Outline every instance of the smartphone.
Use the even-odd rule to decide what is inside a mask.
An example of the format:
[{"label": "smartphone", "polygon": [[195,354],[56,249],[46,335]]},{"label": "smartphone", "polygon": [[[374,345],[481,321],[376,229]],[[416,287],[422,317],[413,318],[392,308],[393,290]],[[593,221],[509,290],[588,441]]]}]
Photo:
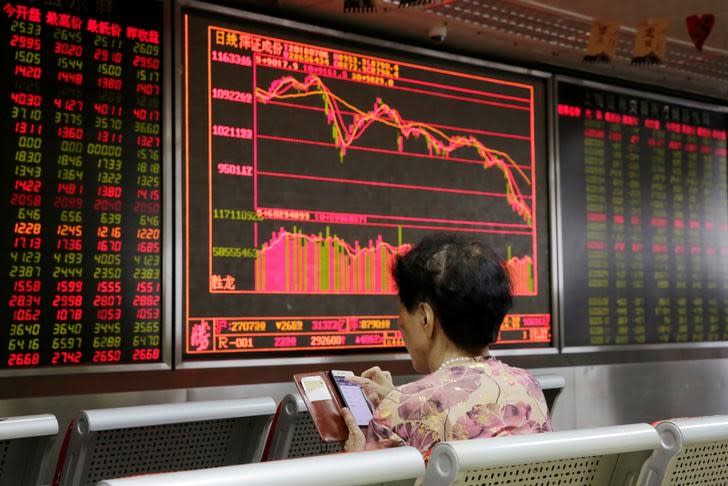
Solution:
[{"label": "smartphone", "polygon": [[370,405],[363,391],[359,385],[347,380],[347,377],[355,375],[352,371],[334,370],[330,371],[334,383],[347,408],[349,408],[356,420],[358,425],[361,427],[367,426],[372,418],[372,413]]}]

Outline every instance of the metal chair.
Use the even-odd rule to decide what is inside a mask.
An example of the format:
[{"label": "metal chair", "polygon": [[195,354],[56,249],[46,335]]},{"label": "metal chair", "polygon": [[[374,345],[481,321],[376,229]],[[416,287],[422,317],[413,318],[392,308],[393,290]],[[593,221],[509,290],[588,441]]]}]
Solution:
[{"label": "metal chair", "polygon": [[640,485],[645,486],[670,485],[682,485],[686,486],[709,485],[719,486],[728,484],[728,415],[668,420],[657,423],[655,427],[661,439],[660,446],[646,462],[640,478]]},{"label": "metal chair", "polygon": [[253,462],[259,461],[269,423],[275,411],[275,402],[270,398],[178,403],[83,411],[71,425],[67,445],[61,455],[54,484],[62,486],[91,486],[105,478],[130,476],[140,474],[197,469]]},{"label": "metal chair", "polygon": [[409,486],[424,474],[425,468],[422,457],[417,449],[410,447],[401,447],[392,449],[301,458],[237,466],[233,466],[202,470],[107,480],[100,482],[98,486],[272,486],[289,485],[308,486]]},{"label": "metal chair", "polygon": [[552,411],[556,400],[566,386],[566,381],[563,376],[555,374],[543,374],[541,375],[533,375],[539,383],[544,395],[549,411]]},{"label": "metal chair", "polygon": [[35,486],[39,484],[39,479],[48,459],[48,452],[58,431],[58,424],[55,416],[48,414],[21,416],[0,419],[0,486],[16,486],[20,485]]},{"label": "metal chair", "polygon": [[642,465],[659,443],[659,437],[653,427],[647,424],[628,425],[545,433],[448,442],[440,443],[434,447],[428,464],[424,482],[424,486],[476,486],[525,485],[532,486],[577,484],[583,486],[596,485],[632,486],[636,484]]},{"label": "metal chair", "polygon": [[298,394],[290,394],[285,396],[279,405],[270,430],[268,441],[263,457],[264,461],[313,456],[338,452],[342,450],[342,443],[327,443],[322,441],[317,431],[304,402]]}]

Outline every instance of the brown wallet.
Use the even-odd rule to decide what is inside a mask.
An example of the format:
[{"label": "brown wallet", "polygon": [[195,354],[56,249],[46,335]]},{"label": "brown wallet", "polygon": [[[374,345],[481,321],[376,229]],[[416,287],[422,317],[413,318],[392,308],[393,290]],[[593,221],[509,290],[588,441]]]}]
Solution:
[{"label": "brown wallet", "polygon": [[293,378],[301,396],[308,409],[316,429],[324,442],[344,442],[348,437],[349,433],[343,417],[341,409],[344,407],[332,382],[329,373],[324,371],[294,374]]}]

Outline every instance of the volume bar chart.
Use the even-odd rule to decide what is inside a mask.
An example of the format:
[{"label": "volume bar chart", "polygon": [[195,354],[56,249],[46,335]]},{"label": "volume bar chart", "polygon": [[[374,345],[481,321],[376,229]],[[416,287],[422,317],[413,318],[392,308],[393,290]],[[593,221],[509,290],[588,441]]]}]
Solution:
[{"label": "volume bar chart", "polygon": [[521,257],[512,257],[509,253],[506,265],[511,281],[512,291],[515,296],[528,295],[534,291],[533,262],[529,256]]},{"label": "volume bar chart", "polygon": [[543,80],[525,76],[407,56],[394,56],[366,46],[354,50],[342,41],[253,22],[244,26],[221,25],[191,13],[184,15],[184,78],[183,249],[185,360],[197,360],[397,349],[404,345],[397,326],[397,286],[391,271],[396,258],[425,236],[440,232],[483,241],[501,256],[511,280],[515,304],[500,335],[498,346],[551,346],[546,154]]},{"label": "volume bar chart", "polygon": [[283,227],[258,251],[255,263],[255,288],[260,291],[294,293],[333,293],[394,294],[396,289],[389,270],[396,254],[407,251],[411,246],[407,244],[394,246],[382,241],[381,234],[375,241],[369,240],[366,246],[361,246],[357,240],[351,245],[334,235],[329,234],[329,227],[326,228],[326,234],[305,235],[295,228],[289,233]]}]

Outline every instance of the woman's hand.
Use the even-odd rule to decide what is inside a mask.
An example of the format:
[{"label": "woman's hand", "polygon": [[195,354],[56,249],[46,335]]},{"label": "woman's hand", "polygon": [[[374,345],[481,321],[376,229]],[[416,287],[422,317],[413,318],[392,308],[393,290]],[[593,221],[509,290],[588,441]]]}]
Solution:
[{"label": "woman's hand", "polygon": [[355,418],[348,408],[342,408],[342,414],[347,427],[349,430],[349,434],[344,446],[344,452],[354,452],[363,451],[365,448],[366,440],[363,433],[359,427]]},{"label": "woman's hand", "polygon": [[390,372],[381,370],[380,366],[375,366],[363,372],[361,377],[353,376],[347,377],[348,381],[355,383],[361,386],[366,396],[375,408],[378,407],[381,400],[395,388],[392,381],[392,377]]}]

